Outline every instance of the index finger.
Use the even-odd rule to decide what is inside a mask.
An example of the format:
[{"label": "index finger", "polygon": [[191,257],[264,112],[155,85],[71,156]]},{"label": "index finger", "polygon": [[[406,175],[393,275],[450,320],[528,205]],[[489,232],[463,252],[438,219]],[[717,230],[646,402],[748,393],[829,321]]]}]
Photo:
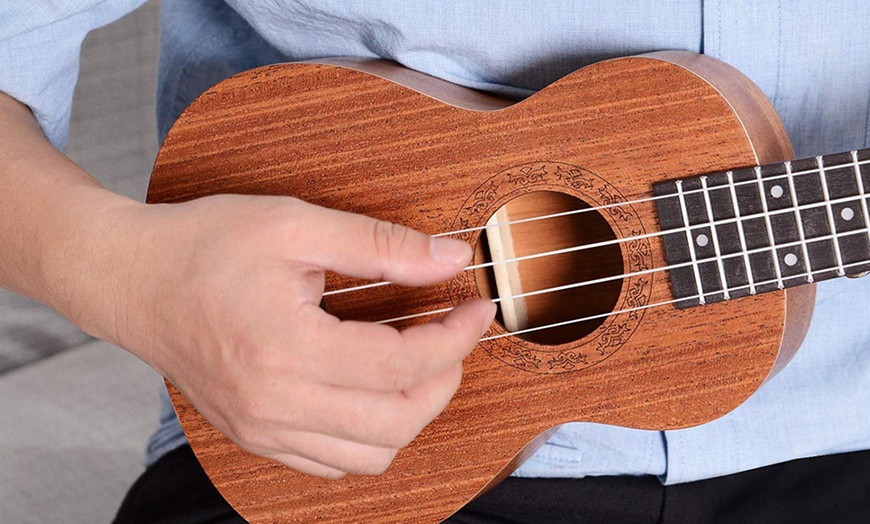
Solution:
[{"label": "index finger", "polygon": [[310,316],[308,325],[316,326],[307,343],[316,350],[316,357],[305,359],[306,375],[328,385],[388,391],[404,391],[446,370],[460,362],[471,352],[494,319],[496,307],[490,300],[478,299],[460,304],[441,318],[400,331],[388,325],[356,321],[341,321],[311,304],[304,314]]},{"label": "index finger", "polygon": [[297,260],[349,276],[372,280],[388,280],[402,285],[423,286],[446,280],[462,270],[472,257],[471,247],[462,240],[448,237],[433,237],[411,228],[362,215],[322,207],[302,201],[295,201],[293,219],[288,222],[288,229],[292,234],[290,245],[297,247],[292,256]]}]

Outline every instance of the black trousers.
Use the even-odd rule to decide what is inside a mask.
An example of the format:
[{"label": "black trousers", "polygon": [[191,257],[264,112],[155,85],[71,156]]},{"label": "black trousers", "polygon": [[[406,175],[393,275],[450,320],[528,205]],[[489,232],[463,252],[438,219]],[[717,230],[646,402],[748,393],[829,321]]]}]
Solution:
[{"label": "black trousers", "polygon": [[[655,477],[593,477],[582,479],[508,479],[446,521],[452,524],[496,524],[604,523],[719,524],[870,523],[870,451],[799,460],[715,479],[664,487]],[[115,524],[240,524],[245,522],[223,499],[208,479],[187,445],[168,454],[146,471],[131,488],[116,517]]]}]

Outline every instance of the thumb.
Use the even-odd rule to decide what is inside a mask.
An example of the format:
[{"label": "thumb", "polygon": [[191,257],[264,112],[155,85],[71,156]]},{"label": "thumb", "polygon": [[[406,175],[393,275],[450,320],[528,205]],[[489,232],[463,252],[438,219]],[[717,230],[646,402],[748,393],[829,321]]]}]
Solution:
[{"label": "thumb", "polygon": [[293,228],[302,238],[296,239],[300,252],[294,254],[294,258],[349,276],[375,280],[382,279],[409,286],[424,286],[450,279],[469,264],[473,252],[467,242],[447,237],[433,237],[407,227],[361,215],[329,209],[302,202],[298,219]]}]

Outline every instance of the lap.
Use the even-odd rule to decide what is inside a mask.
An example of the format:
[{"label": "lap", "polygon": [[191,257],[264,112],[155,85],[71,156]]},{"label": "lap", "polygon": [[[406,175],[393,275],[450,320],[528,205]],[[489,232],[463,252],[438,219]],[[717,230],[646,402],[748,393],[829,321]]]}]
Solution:
[{"label": "lap", "polygon": [[[640,523],[683,524],[763,522],[767,524],[834,522],[863,524],[870,521],[870,451],[798,460],[724,477],[665,487],[654,477],[590,477],[582,479],[543,479],[509,478],[447,520],[448,524],[511,524],[588,523]],[[245,522],[224,500],[208,479],[188,446],[183,446],[160,459],[139,478],[126,497],[115,520],[116,524],[240,524]]]}]

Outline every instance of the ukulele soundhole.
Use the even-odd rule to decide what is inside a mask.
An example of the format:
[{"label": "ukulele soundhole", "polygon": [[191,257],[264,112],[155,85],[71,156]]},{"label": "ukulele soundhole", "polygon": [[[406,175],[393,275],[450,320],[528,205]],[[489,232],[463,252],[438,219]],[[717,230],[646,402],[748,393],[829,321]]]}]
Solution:
[{"label": "ukulele soundhole", "polygon": [[[557,345],[579,340],[596,330],[607,318],[601,315],[613,311],[622,289],[623,260],[617,238],[606,219],[588,204],[568,194],[551,191],[538,191],[521,195],[499,208],[488,221],[476,250],[475,265],[487,265],[477,270],[476,280],[482,297],[498,299],[499,312],[497,319],[501,326],[521,339],[547,345]],[[588,317],[592,319],[579,322],[572,321]],[[550,215],[560,216],[535,220]]]},{"label": "ukulele soundhole", "polygon": [[[604,361],[625,345],[643,320],[653,286],[651,249],[644,225],[626,197],[605,179],[584,168],[561,162],[534,162],[513,167],[490,177],[473,191],[458,210],[450,227],[475,247],[476,263],[485,265],[473,272],[463,272],[448,284],[447,291],[454,305],[477,294],[498,300],[500,314],[479,345],[493,357],[506,364],[526,372],[550,374],[579,371]],[[528,217],[567,213],[561,217],[515,223]],[[568,251],[527,259],[527,255],[562,250]]]}]

